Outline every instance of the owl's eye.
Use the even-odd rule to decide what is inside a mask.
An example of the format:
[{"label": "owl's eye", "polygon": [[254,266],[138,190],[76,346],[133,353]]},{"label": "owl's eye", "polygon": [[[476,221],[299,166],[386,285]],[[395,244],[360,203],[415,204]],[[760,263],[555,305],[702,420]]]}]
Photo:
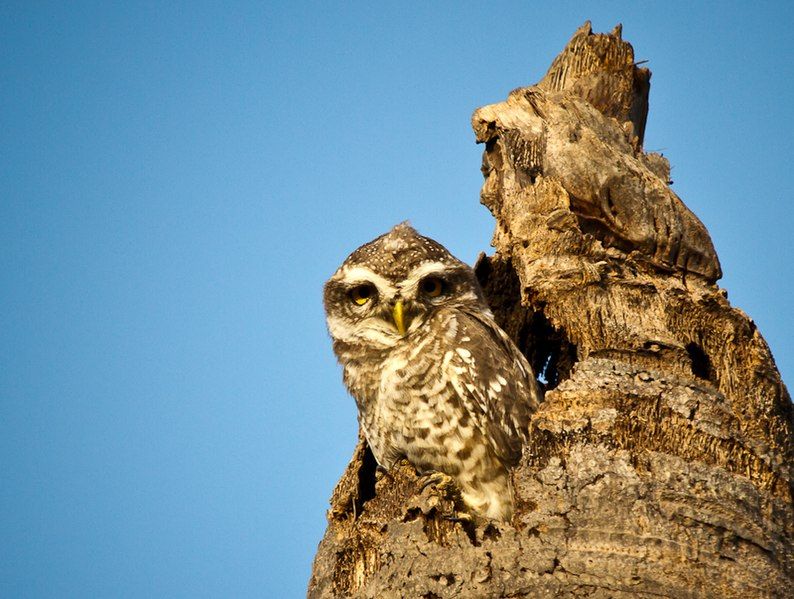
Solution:
[{"label": "owl's eye", "polygon": [[444,290],[444,284],[441,279],[434,277],[428,277],[421,281],[420,288],[423,294],[433,298],[440,296]]},{"label": "owl's eye", "polygon": [[375,290],[373,286],[368,284],[365,284],[354,287],[349,294],[352,301],[358,305],[361,306],[370,301],[375,294]]}]

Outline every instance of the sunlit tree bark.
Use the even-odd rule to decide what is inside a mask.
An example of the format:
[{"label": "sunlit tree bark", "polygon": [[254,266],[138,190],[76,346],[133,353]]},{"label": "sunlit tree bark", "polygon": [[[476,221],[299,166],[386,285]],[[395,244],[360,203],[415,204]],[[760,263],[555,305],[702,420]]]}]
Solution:
[{"label": "sunlit tree bark", "polygon": [[726,293],[716,285],[721,268],[706,228],[670,188],[668,160],[642,151],[651,72],[635,65],[632,47],[621,39],[620,26],[609,34],[593,34],[588,23],[578,30],[538,85],[514,90],[504,102],[479,108],[471,119],[477,140],[484,145],[482,202],[495,216],[494,256],[480,258],[476,270],[498,320],[529,358],[545,388],[545,401],[532,419],[529,444],[514,475],[517,508],[513,522],[473,524],[450,519],[448,500],[418,486],[415,471],[406,463],[387,475],[379,473],[365,442],[361,441],[331,500],[326,534],[318,549],[309,590],[310,597],[792,597],[792,404],[767,346],[752,320],[729,304]]}]

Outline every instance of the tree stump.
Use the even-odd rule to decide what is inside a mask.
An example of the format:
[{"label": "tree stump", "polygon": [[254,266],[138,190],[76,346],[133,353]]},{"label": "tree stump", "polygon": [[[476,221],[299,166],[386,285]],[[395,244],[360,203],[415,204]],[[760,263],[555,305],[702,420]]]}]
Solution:
[{"label": "tree stump", "polygon": [[707,229],[669,187],[669,165],[663,156],[642,152],[651,72],[635,65],[632,46],[622,40],[620,26],[608,34],[593,34],[589,22],[579,29],[538,85],[514,90],[504,102],[479,108],[471,118],[477,141],[484,144],[482,201],[495,216],[494,256],[480,258],[475,268],[497,319],[531,361],[545,389],[545,399],[530,423],[530,441],[514,474],[517,508],[512,523],[469,524],[445,518],[445,501],[418,487],[416,473],[406,461],[389,474],[379,473],[363,439],[332,496],[327,531],[319,547],[309,587],[309,597],[794,597],[792,538],[792,404],[768,347],[752,320],[731,305],[716,283],[722,271]]}]

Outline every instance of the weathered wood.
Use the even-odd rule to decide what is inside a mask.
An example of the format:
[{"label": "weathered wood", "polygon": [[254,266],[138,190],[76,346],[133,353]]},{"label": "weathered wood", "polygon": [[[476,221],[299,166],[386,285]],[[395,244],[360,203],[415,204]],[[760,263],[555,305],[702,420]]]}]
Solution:
[{"label": "weathered wood", "polygon": [[389,475],[379,474],[363,440],[333,494],[327,532],[318,550],[308,594],[313,597],[785,597],[794,596],[792,480],[792,404],[768,348],[751,319],[731,306],[715,282],[722,272],[707,231],[670,188],[667,160],[641,151],[651,72],[636,67],[631,45],[622,40],[619,26],[609,35],[593,35],[589,23],[579,29],[538,85],[513,91],[505,102],[479,108],[471,120],[478,140],[485,144],[481,200],[495,216],[494,256],[482,257],[475,268],[500,323],[517,341],[546,385],[545,400],[532,420],[529,445],[514,475],[517,510],[512,524],[473,525],[448,519],[455,506],[419,487],[414,470],[406,463]]}]

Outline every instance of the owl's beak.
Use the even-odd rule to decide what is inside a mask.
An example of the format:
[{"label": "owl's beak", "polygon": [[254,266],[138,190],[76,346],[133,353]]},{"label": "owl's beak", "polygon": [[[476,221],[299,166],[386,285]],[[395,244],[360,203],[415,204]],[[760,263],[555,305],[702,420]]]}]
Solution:
[{"label": "owl's beak", "polygon": [[392,314],[394,322],[398,332],[401,336],[405,336],[406,332],[406,324],[404,316],[404,308],[402,300],[397,300],[392,310]]}]

